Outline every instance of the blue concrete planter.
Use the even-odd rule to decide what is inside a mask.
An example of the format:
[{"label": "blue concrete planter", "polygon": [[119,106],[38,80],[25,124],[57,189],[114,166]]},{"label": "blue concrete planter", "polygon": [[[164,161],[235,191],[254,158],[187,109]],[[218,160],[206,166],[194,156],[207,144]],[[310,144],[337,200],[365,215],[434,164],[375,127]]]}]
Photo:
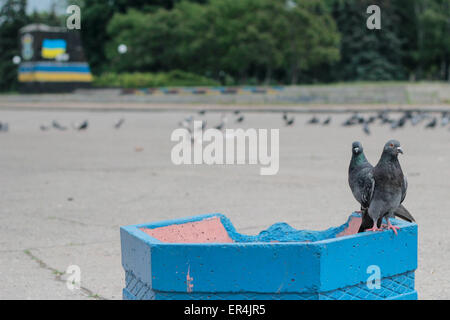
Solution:
[{"label": "blue concrete planter", "polygon": [[[283,223],[276,224],[255,236],[240,235],[227,218],[219,213],[177,220],[121,227],[122,264],[126,275],[126,285],[123,291],[123,299],[290,299],[309,300],[388,299],[418,299],[414,286],[414,272],[417,267],[417,225],[399,220],[392,220],[400,229],[396,237],[392,231],[353,234],[359,217],[354,213],[344,225],[323,231],[298,231]],[[373,270],[379,270],[381,280],[378,287],[376,282],[369,281],[376,286],[369,288],[367,281],[374,275]]]}]

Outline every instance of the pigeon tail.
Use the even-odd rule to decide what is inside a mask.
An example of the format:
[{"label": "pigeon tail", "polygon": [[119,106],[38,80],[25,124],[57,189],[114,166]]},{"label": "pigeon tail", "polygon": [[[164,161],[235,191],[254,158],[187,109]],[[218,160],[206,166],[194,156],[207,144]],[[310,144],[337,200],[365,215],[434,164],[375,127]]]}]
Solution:
[{"label": "pigeon tail", "polygon": [[402,205],[400,205],[400,207],[396,210],[394,214],[395,216],[400,218],[409,222],[415,222],[415,220],[413,217],[406,208]]}]

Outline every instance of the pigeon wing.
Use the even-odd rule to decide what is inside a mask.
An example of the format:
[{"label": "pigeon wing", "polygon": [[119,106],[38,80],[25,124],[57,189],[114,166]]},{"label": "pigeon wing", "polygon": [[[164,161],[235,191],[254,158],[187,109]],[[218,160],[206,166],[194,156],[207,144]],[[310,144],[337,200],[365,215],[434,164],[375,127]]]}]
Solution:
[{"label": "pigeon wing", "polygon": [[407,193],[408,183],[406,176],[404,176],[404,180],[402,186],[402,197],[401,202],[402,204],[405,198]]},{"label": "pigeon wing", "polygon": [[372,172],[368,172],[361,180],[361,203],[362,207],[367,208],[368,208],[372,199],[375,187],[375,180],[373,176]]}]

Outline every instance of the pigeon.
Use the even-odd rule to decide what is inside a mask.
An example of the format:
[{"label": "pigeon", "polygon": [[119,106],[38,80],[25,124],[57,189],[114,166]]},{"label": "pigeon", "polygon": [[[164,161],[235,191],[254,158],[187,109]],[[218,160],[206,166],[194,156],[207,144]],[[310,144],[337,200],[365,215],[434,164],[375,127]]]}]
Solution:
[{"label": "pigeon", "polygon": [[323,123],[323,125],[329,125],[330,124],[332,119],[331,116],[327,118],[326,118]]},{"label": "pigeon", "polygon": [[431,120],[432,121],[428,123],[425,128],[429,129],[434,128],[436,127],[437,123],[437,118],[435,117]]},{"label": "pigeon", "polygon": [[206,111],[207,110],[201,110],[197,113],[200,115],[205,115]]},{"label": "pigeon", "polygon": [[286,126],[292,126],[294,124],[295,120],[295,119],[293,116],[292,118],[287,120],[286,122]]},{"label": "pigeon", "polygon": [[414,115],[413,116],[411,120],[412,125],[415,126],[425,119],[426,117],[426,116],[423,112],[419,111]]},{"label": "pigeon", "polygon": [[447,126],[450,121],[450,116],[448,112],[444,112],[442,113],[441,126],[443,127]]},{"label": "pigeon", "polygon": [[391,224],[389,218],[394,217],[396,211],[400,206],[406,197],[407,185],[407,180],[403,173],[398,159],[398,155],[403,153],[400,143],[396,140],[390,140],[385,145],[380,159],[377,165],[372,169],[372,176],[374,183],[373,191],[367,214],[363,214],[363,218],[362,225],[366,225],[371,220],[373,227],[365,231],[380,231],[378,224],[384,217],[387,222],[387,230],[393,230],[396,235],[399,228]]},{"label": "pigeon", "polygon": [[293,117],[289,119],[287,114],[285,111],[283,114],[283,119],[285,123],[286,126],[291,126],[293,125],[295,121],[295,117]]},{"label": "pigeon", "polygon": [[[368,211],[372,198],[375,186],[375,181],[373,177],[373,167],[365,156],[363,147],[360,142],[357,141],[352,143],[352,156],[349,167],[349,177],[348,179],[350,188],[355,198],[361,206],[362,223],[358,232],[363,232],[372,226],[373,222],[368,216]],[[402,205],[395,211],[394,215],[409,222],[414,222],[415,220],[406,208]],[[380,217],[377,222],[377,227],[380,228],[382,220]]]},{"label": "pigeon", "polygon": [[123,124],[125,121],[125,120],[126,119],[122,118],[120,119],[119,120],[119,121],[115,123],[114,128],[116,129],[120,129]]},{"label": "pigeon", "polygon": [[406,123],[407,119],[409,119],[409,116],[405,115],[401,117],[398,120],[391,122],[391,128],[394,129],[403,128]]},{"label": "pigeon", "polygon": [[63,131],[67,130],[67,127],[63,126],[60,124],[55,120],[52,121],[52,126],[56,129]]},{"label": "pigeon", "polygon": [[348,119],[341,125],[347,127],[352,126],[356,123],[354,122],[353,118],[350,118]]},{"label": "pigeon", "polygon": [[381,111],[378,115],[379,120],[380,119],[382,124],[386,124],[394,122],[395,120],[390,119],[389,116],[389,111],[387,110],[383,110],[385,111]]},{"label": "pigeon", "polygon": [[227,123],[227,117],[224,115],[221,116],[221,121],[218,125],[214,127],[215,129],[220,131],[223,130]]},{"label": "pigeon", "polygon": [[235,110],[234,113],[235,115],[239,115],[240,114],[240,110]]},{"label": "pigeon", "polygon": [[318,118],[315,116],[313,116],[308,122],[308,124],[316,124],[320,122]]},{"label": "pigeon", "polygon": [[361,207],[361,212],[363,212],[369,208],[369,207],[375,184],[372,174],[373,167],[368,161],[364,153],[363,145],[358,141],[352,143],[352,157],[350,162],[349,171],[349,184],[352,192],[356,200],[360,203]]},{"label": "pigeon", "polygon": [[9,130],[9,125],[8,123],[4,123],[0,122],[0,132],[8,132]]},{"label": "pigeon", "polygon": [[369,126],[369,122],[367,121],[366,120],[363,124],[363,131],[368,135],[370,135],[371,134]]},{"label": "pigeon", "polygon": [[242,123],[244,120],[244,116],[243,115],[238,118],[236,120],[237,123]]},{"label": "pigeon", "polygon": [[78,125],[76,129],[79,131],[85,130],[87,129],[89,124],[87,120],[83,121],[80,125]]},{"label": "pigeon", "polygon": [[363,118],[359,113],[355,113],[352,118],[355,119],[353,120],[357,122],[355,123],[362,124],[365,122],[364,116]]},{"label": "pigeon", "polygon": [[371,124],[375,122],[377,118],[376,116],[372,116],[368,118],[365,122],[368,122],[366,123]]},{"label": "pigeon", "polygon": [[41,126],[40,124],[40,130],[43,131],[47,131],[51,128],[50,127],[42,124]]},{"label": "pigeon", "polygon": [[365,121],[364,117],[360,116],[358,113],[354,113],[352,116],[343,123],[343,126],[351,126],[357,124],[363,124]]}]

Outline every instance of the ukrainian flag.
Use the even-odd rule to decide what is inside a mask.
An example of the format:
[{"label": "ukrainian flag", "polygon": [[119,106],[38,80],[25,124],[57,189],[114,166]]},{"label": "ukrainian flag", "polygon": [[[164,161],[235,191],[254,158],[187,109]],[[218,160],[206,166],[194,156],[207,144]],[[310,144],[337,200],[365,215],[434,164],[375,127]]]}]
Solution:
[{"label": "ukrainian flag", "polygon": [[42,45],[42,51],[41,53],[43,58],[48,59],[55,59],[58,55],[63,54],[67,51],[66,50],[67,44],[65,40],[59,39],[44,39]]},{"label": "ukrainian flag", "polygon": [[40,62],[34,63],[30,63],[22,63],[19,68],[19,82],[24,82],[92,82],[92,77],[88,63],[74,63]]}]

